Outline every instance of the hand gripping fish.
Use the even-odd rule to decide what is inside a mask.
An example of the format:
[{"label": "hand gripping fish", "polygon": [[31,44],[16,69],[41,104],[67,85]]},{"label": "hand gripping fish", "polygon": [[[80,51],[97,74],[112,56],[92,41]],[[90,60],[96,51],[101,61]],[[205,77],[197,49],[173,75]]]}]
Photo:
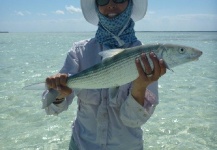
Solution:
[{"label": "hand gripping fish", "polygon": [[[179,45],[171,44],[150,44],[148,45],[143,45],[135,47],[123,49],[115,49],[104,51],[99,53],[103,58],[102,62],[91,67],[76,74],[69,76],[67,80],[67,86],[73,89],[95,89],[108,88],[120,86],[128,83],[134,80],[138,77],[138,72],[135,63],[135,59],[140,57],[141,53],[145,53],[147,56],[150,64],[153,70],[153,63],[148,54],[153,51],[159,59],[163,59],[166,65],[167,69],[170,69],[179,65],[196,60],[202,55],[202,51],[196,49],[191,47]],[[24,87],[23,89],[35,90],[42,84],[44,88],[44,83],[39,83]]]}]

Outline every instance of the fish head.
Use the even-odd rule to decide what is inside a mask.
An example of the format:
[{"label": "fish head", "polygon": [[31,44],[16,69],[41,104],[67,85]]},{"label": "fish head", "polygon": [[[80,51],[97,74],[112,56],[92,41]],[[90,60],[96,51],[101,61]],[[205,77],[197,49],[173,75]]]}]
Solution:
[{"label": "fish head", "polygon": [[202,51],[198,50],[198,49],[186,46],[173,44],[163,44],[162,46],[164,50],[163,49],[162,57],[166,63],[166,64],[168,68],[172,68],[179,65],[190,62],[196,60],[202,55]]}]

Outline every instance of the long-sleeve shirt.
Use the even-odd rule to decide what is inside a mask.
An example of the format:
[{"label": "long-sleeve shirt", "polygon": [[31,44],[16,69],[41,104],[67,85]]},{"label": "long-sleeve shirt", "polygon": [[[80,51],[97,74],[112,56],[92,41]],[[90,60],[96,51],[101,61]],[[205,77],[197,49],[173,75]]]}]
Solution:
[{"label": "long-sleeve shirt", "polygon": [[[146,99],[144,106],[142,106],[132,97],[131,93],[132,83],[125,84],[119,87],[106,89],[81,89],[79,90],[73,89],[73,93],[67,97],[61,104],[51,104],[45,107],[46,113],[50,115],[56,115],[66,110],[76,96],[77,98],[78,109],[77,112],[77,116],[72,126],[73,132],[73,137],[79,149],[80,150],[143,150],[143,133],[141,127],[152,115],[158,102],[158,83],[156,81],[147,87],[144,99]],[[60,73],[64,73],[73,75],[102,61],[101,56],[97,53],[109,49],[101,45],[93,37],[93,39],[76,42],[68,53],[64,65],[60,71]],[[48,90],[43,93],[42,102],[46,104],[47,99],[56,99],[52,95]],[[141,45],[140,40],[133,43],[126,46],[131,47]]]}]

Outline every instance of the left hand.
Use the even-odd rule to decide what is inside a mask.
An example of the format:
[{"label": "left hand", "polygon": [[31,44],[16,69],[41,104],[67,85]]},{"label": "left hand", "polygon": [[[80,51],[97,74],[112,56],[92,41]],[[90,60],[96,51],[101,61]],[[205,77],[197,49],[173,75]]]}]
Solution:
[{"label": "left hand", "polygon": [[53,89],[57,90],[59,94],[57,98],[57,99],[61,99],[64,98],[72,93],[72,89],[67,86],[67,80],[68,76],[67,74],[63,74],[60,73],[56,74],[52,76],[47,77],[46,80],[46,84],[48,88],[49,89]]},{"label": "left hand", "polygon": [[[144,102],[145,93],[147,86],[156,81],[162,76],[166,73],[166,66],[163,60],[161,59],[159,60],[156,55],[152,52],[149,54],[152,61],[153,61],[153,66],[154,64],[153,71],[148,61],[146,54],[141,54],[141,61],[138,59],[136,59],[135,63],[138,71],[139,77],[135,80],[133,82],[133,87],[131,92],[133,97],[142,105]],[[142,62],[145,68],[145,72],[142,66]]]},{"label": "left hand", "polygon": [[[153,82],[158,80],[160,77],[166,73],[166,67],[163,60],[162,59],[158,60],[157,56],[152,52],[150,53],[150,57],[153,62],[154,67],[152,71],[152,69],[148,61],[146,54],[141,54],[141,61],[140,63],[139,59],[136,59],[136,65],[139,75],[139,77],[133,82],[135,83],[139,83],[140,87],[146,87]],[[143,70],[142,65],[141,63],[143,63],[144,67],[145,67],[145,71]]]}]

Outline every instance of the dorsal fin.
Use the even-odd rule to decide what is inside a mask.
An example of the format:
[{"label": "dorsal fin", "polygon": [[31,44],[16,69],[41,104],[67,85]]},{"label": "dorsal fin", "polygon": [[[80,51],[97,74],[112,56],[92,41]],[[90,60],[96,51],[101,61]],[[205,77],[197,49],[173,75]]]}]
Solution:
[{"label": "dorsal fin", "polygon": [[123,49],[110,49],[112,50],[108,50],[100,52],[99,51],[99,55],[102,56],[102,60],[104,60],[114,56],[118,54],[123,51],[125,50]]}]

